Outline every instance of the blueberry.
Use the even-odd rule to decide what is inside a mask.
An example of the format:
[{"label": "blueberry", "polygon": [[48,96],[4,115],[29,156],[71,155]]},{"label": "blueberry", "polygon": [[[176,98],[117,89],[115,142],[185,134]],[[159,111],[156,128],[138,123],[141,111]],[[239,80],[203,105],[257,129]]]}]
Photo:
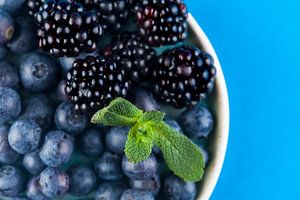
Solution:
[{"label": "blueberry", "polygon": [[40,190],[39,182],[37,177],[34,177],[30,179],[27,185],[26,194],[27,197],[32,200],[48,200],[49,198],[44,195]]},{"label": "blueberry", "polygon": [[9,165],[5,165],[0,167],[0,195],[11,197],[14,197],[20,194],[23,189],[24,185],[24,178],[20,170],[17,168],[13,166]]},{"label": "blueberry", "polygon": [[122,178],[123,174],[121,167],[121,159],[119,156],[111,154],[112,153],[106,152],[95,162],[95,164],[94,165],[96,173],[98,177],[104,180],[119,180]]},{"label": "blueberry", "polygon": [[152,193],[155,197],[159,192],[161,186],[160,179],[159,175],[154,175],[154,176],[150,178],[144,179],[138,180],[140,179],[132,179],[130,180],[130,184],[131,188],[145,190],[152,192]]},{"label": "blueberry", "polygon": [[35,49],[37,45],[36,32],[35,28],[34,23],[29,17],[25,17],[21,16],[23,17],[18,17],[15,21],[16,26],[16,30],[13,37],[11,41],[10,41],[6,44],[8,49],[12,52],[16,54],[22,54],[27,53]]},{"label": "blueberry", "polygon": [[14,34],[15,30],[15,25],[13,19],[10,14],[5,11],[0,9],[0,44],[4,44],[11,40]]},{"label": "blueberry", "polygon": [[50,129],[52,125],[52,120],[54,115],[54,111],[55,109],[54,105],[49,98],[45,95],[34,95],[24,101],[24,108],[21,117],[22,118],[32,119],[34,121],[38,124],[39,124],[42,129],[46,131]]},{"label": "blueberry", "polygon": [[45,141],[41,149],[39,154],[42,161],[47,165],[51,167],[57,167],[69,161],[73,153],[74,149],[74,141],[73,137],[62,131],[52,131],[46,134]]},{"label": "blueberry", "polygon": [[138,88],[134,88],[130,91],[129,98],[134,105],[145,111],[148,111],[159,110],[159,107],[152,94],[149,90],[143,87],[136,87]]},{"label": "blueberry", "polygon": [[105,182],[101,184],[96,191],[94,199],[97,200],[119,200],[121,195],[126,188],[127,188],[126,184],[125,184],[121,182]]},{"label": "blueberry", "polygon": [[21,81],[25,89],[26,89],[32,92],[42,92],[46,91],[56,85],[57,73],[58,65],[56,61],[51,57],[45,54],[39,53],[33,53],[25,57],[22,61],[20,67],[20,75]]},{"label": "blueberry", "polygon": [[121,196],[120,200],[155,200],[155,199],[152,193],[148,191],[135,189],[128,189],[126,190],[125,190]]},{"label": "blueberry", "polygon": [[164,184],[164,196],[166,200],[194,200],[196,196],[197,189],[195,183],[187,182],[185,182],[179,178],[173,175],[170,175],[165,179]]},{"label": "blueberry", "polygon": [[7,51],[6,47],[4,45],[0,45],[0,60],[4,60],[7,55],[8,52]]},{"label": "blueberry", "polygon": [[0,162],[6,164],[12,164],[19,160],[20,156],[17,152],[12,149],[8,142],[8,137],[9,127],[7,126],[0,126]]},{"label": "blueberry", "polygon": [[23,8],[23,6],[24,0],[14,0],[12,4],[12,1],[10,0],[0,0],[0,9],[2,9],[13,15],[16,15],[20,13]]},{"label": "blueberry", "polygon": [[42,130],[37,123],[36,124],[33,120],[27,119],[22,119],[24,120],[19,120],[14,123],[11,127],[9,131],[8,137],[8,141],[11,147],[17,152],[21,154],[25,154],[33,151],[39,147],[42,137]]},{"label": "blueberry", "polygon": [[210,133],[212,132],[214,124],[214,122],[212,114],[206,108],[202,107],[195,107],[190,110],[186,111],[182,116],[180,121],[183,129],[188,136],[193,139],[196,139],[207,138]]},{"label": "blueberry", "polygon": [[207,164],[209,160],[209,154],[207,150],[205,149],[203,145],[199,144],[198,143],[198,147],[199,147],[201,152],[202,152],[204,158],[205,164]]},{"label": "blueberry", "polygon": [[5,87],[9,87],[13,88],[14,87],[18,84],[19,80],[18,74],[14,66],[13,66],[9,63],[5,61],[0,61],[0,86]]},{"label": "blueberry", "polygon": [[172,119],[167,119],[165,120],[166,124],[167,124],[178,132],[183,134],[183,131],[181,127],[176,120]]},{"label": "blueberry", "polygon": [[69,179],[68,174],[58,168],[49,167],[45,169],[44,169],[38,178],[39,183],[41,192],[46,196],[50,198],[57,198],[62,196],[68,191],[69,187]]},{"label": "blueberry", "polygon": [[20,97],[16,91],[10,88],[4,87],[0,87],[0,125],[14,119],[18,116],[21,111],[21,101]]},{"label": "blueberry", "polygon": [[68,96],[65,91],[66,80],[65,82],[65,80],[61,80],[58,85],[56,91],[56,98],[57,98],[59,102],[63,102],[68,100]]},{"label": "blueberry", "polygon": [[125,144],[127,140],[127,136],[130,129],[129,127],[112,127],[108,132],[105,137],[105,141],[107,149],[112,152],[115,153],[120,154],[124,154]]},{"label": "blueberry", "polygon": [[45,167],[45,165],[42,161],[39,156],[39,152],[37,151],[33,151],[35,152],[28,153],[24,155],[23,160],[22,162],[25,169],[30,173],[34,175],[37,175],[41,173]]},{"label": "blueberry", "polygon": [[69,178],[70,180],[69,189],[69,193],[75,196],[81,196],[88,195],[94,188],[96,186],[97,180],[96,176],[93,170],[93,169],[88,166],[83,164],[78,164],[80,165],[73,165],[68,171]]},{"label": "blueberry", "polygon": [[129,162],[126,156],[123,156],[122,163],[122,168],[125,175],[131,179],[144,179],[153,177],[156,174],[157,170],[157,161],[156,159],[152,154],[149,158],[140,163],[136,164]]},{"label": "blueberry", "polygon": [[83,132],[83,133],[80,140],[80,145],[82,150],[86,155],[93,156],[98,156],[103,152],[104,146],[103,148],[103,143],[101,137],[101,131],[97,129],[90,129]]},{"label": "blueberry", "polygon": [[62,130],[75,135],[80,133],[86,128],[88,121],[88,117],[83,113],[79,111],[75,110],[75,108],[73,104],[69,102],[65,102],[61,104],[60,104],[56,110],[55,115],[55,121],[56,127],[60,130]]}]

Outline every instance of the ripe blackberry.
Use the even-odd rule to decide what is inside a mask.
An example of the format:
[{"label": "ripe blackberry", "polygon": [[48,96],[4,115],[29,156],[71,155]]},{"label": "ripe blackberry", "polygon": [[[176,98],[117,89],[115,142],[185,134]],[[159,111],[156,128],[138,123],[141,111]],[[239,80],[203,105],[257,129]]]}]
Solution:
[{"label": "ripe blackberry", "polygon": [[44,4],[43,3],[47,0],[27,0],[26,2],[28,9],[28,13],[30,16],[34,16],[39,10],[40,6]]},{"label": "ripe blackberry", "polygon": [[207,94],[211,92],[214,86],[214,81],[216,73],[216,70],[213,63],[213,58],[207,53],[195,47],[180,46],[166,52],[158,58],[157,67],[153,74],[155,78],[155,83],[154,90],[156,97],[164,103],[169,104],[176,108],[182,108],[196,105],[201,99],[205,98]]},{"label": "ripe blackberry", "polygon": [[150,47],[143,42],[141,37],[135,32],[124,32],[117,37],[112,39],[112,43],[104,49],[104,55],[110,57],[119,62],[124,66],[130,75],[131,81],[136,82],[140,81],[141,78],[145,78],[148,74],[151,66],[153,62],[156,58],[156,54],[155,50]]},{"label": "ripe blackberry", "polygon": [[178,42],[183,41],[187,36],[187,10],[183,0],[143,0],[145,1],[140,1],[139,6],[136,7],[137,24],[140,35],[144,38],[148,45],[155,46],[167,45],[174,44]]},{"label": "ripe blackberry", "polygon": [[77,59],[74,63],[72,69],[68,72],[67,77],[67,81],[65,90],[71,100],[75,105],[75,109],[88,110],[93,110],[105,107],[110,101],[117,97],[125,97],[129,88],[129,82],[124,70],[123,67],[121,67],[115,62],[109,59],[106,60],[104,59],[101,60],[93,56],[89,56],[84,59]]},{"label": "ripe blackberry", "polygon": [[96,45],[100,35],[102,35],[103,31],[98,19],[97,13],[93,11],[88,11],[80,4],[74,1],[56,0],[46,0],[46,1],[35,16],[38,23],[38,35],[39,47],[43,50],[57,57],[76,57],[82,52],[91,53],[96,49]]}]

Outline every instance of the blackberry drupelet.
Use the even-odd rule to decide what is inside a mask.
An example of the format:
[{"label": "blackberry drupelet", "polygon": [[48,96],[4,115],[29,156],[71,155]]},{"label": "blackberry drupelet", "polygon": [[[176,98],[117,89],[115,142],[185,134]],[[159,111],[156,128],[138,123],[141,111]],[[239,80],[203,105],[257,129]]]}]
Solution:
[{"label": "blackberry drupelet", "polygon": [[39,10],[40,6],[44,5],[42,4],[47,0],[26,0],[27,7],[28,9],[28,13],[30,16],[34,16]]},{"label": "blackberry drupelet", "polygon": [[156,54],[155,50],[150,47],[143,42],[141,37],[135,32],[125,32],[113,39],[112,38],[112,43],[105,48],[104,53],[105,56],[110,57],[119,62],[123,65],[130,76],[131,81],[136,82],[140,81],[141,79],[146,77],[149,73],[152,64],[156,58]]},{"label": "blackberry drupelet", "polygon": [[66,92],[71,100],[75,105],[75,109],[88,110],[93,110],[97,109],[102,108],[108,104],[112,100],[117,97],[125,97],[127,92],[129,88],[129,79],[125,73],[124,68],[112,60],[108,59],[107,60],[103,59],[101,60],[93,56],[89,56],[84,59],[77,59],[74,63],[72,68],[67,75]]},{"label": "blackberry drupelet", "polygon": [[155,46],[168,45],[177,43],[187,38],[187,10],[183,0],[143,0],[145,1],[140,1],[139,5],[135,7],[138,29],[140,34],[144,39],[148,45]]},{"label": "blackberry drupelet", "polygon": [[169,104],[176,108],[180,108],[193,106],[206,97],[212,90],[214,86],[214,81],[216,73],[216,70],[213,63],[213,58],[207,53],[195,47],[180,46],[165,52],[158,58],[157,67],[153,74],[155,78],[154,92],[157,98],[161,100],[164,103]]},{"label": "blackberry drupelet", "polygon": [[38,27],[38,37],[39,47],[43,50],[57,57],[75,57],[83,52],[90,53],[96,50],[96,45],[100,36],[102,35],[103,31],[96,12],[91,10],[91,11],[86,10],[82,5],[74,1],[69,2],[62,0],[47,0],[40,9],[36,16]]}]

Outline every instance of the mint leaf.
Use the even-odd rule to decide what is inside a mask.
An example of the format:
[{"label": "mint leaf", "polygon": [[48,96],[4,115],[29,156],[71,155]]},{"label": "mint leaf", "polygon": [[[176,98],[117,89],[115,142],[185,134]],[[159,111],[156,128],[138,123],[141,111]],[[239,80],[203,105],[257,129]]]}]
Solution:
[{"label": "mint leaf", "polygon": [[128,139],[125,146],[125,154],[130,162],[137,163],[141,162],[149,157],[152,151],[153,143],[154,137],[153,139],[153,134],[151,128],[152,127],[147,126],[150,124],[139,124],[139,123],[132,127],[128,135]]},{"label": "mint leaf", "polygon": [[99,111],[92,117],[91,122],[94,123],[98,123],[109,126],[134,126],[139,118],[143,113],[143,111],[139,109],[131,103],[128,101],[122,98],[116,98],[115,100],[111,101],[111,103],[106,107]]},{"label": "mint leaf", "polygon": [[142,113],[144,114],[140,117],[139,122],[141,123],[150,122],[148,121],[157,122],[163,121],[164,117],[165,117],[165,113],[163,113],[159,111],[152,111],[148,112]]},{"label": "mint leaf", "polygon": [[204,167],[205,165],[203,156],[199,148],[189,139],[185,136],[177,132],[177,131],[170,127],[164,122],[160,122],[159,124],[153,124],[153,130],[155,134],[155,144],[157,144],[162,151],[164,157],[168,166],[174,173],[185,181],[189,182],[193,182],[201,180],[204,172]]}]

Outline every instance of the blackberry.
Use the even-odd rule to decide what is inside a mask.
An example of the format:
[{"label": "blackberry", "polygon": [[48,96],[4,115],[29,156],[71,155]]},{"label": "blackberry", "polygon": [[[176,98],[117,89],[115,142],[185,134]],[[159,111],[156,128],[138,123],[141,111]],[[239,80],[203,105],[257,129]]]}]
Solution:
[{"label": "blackberry", "polygon": [[196,105],[201,100],[207,96],[207,94],[211,92],[214,86],[214,81],[216,73],[216,70],[213,63],[213,58],[207,53],[195,47],[180,46],[165,52],[158,58],[157,67],[153,74],[155,78],[154,94],[164,103],[169,104],[177,108],[187,107]]},{"label": "blackberry", "polygon": [[145,1],[140,1],[139,6],[136,7],[137,24],[140,35],[144,38],[148,45],[154,46],[169,45],[177,43],[187,38],[187,10],[183,0],[143,0]]},{"label": "blackberry", "polygon": [[26,2],[28,10],[28,14],[31,16],[33,16],[38,12],[41,5],[43,5],[43,3],[47,0],[27,0]]},{"label": "blackberry", "polygon": [[93,56],[89,56],[84,59],[77,59],[73,64],[72,68],[67,75],[66,92],[71,100],[75,105],[75,109],[88,110],[93,110],[105,107],[110,101],[117,97],[125,97],[128,89],[129,89],[129,81],[122,66],[120,66],[112,60],[108,59],[107,60],[103,59],[101,60]]},{"label": "blackberry", "polygon": [[155,50],[150,47],[143,42],[141,37],[137,33],[133,32],[133,33],[129,32],[125,32],[112,40],[112,43],[105,48],[104,53],[105,56],[111,57],[115,60],[119,61],[126,69],[130,75],[131,80],[134,82],[138,82],[142,78],[146,77],[150,70],[151,65],[156,58],[156,54]]},{"label": "blackberry", "polygon": [[98,17],[96,12],[87,10],[80,4],[74,1],[56,0],[47,0],[36,15],[36,19],[38,23],[38,37],[39,47],[43,50],[57,57],[76,57],[82,52],[90,53],[96,50],[96,45],[99,38],[103,32],[102,26],[99,22]]}]

